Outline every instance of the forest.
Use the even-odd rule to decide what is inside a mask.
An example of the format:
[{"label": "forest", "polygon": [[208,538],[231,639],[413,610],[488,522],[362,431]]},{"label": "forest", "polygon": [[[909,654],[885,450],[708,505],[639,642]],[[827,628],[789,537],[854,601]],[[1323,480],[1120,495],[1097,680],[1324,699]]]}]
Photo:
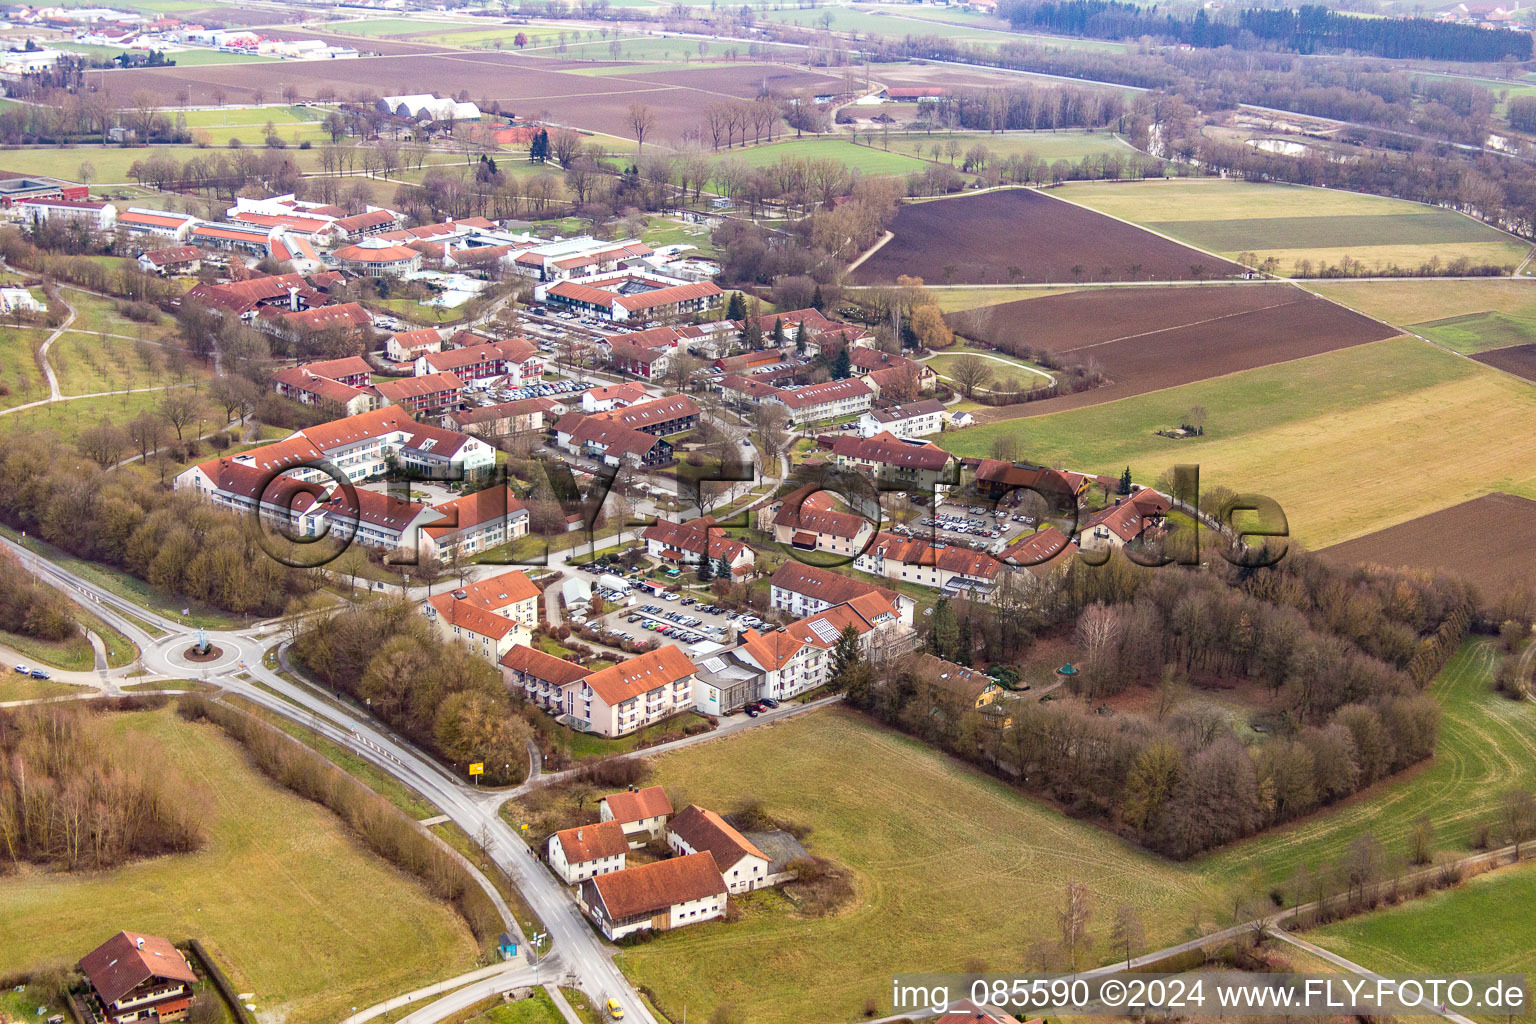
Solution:
[{"label": "forest", "polygon": [[1493,62],[1508,58],[1527,60],[1532,54],[1530,33],[1484,28],[1423,18],[1366,18],[1331,11],[1320,5],[1305,5],[1297,9],[1244,8],[1234,19],[1210,16],[1204,7],[1188,18],[1114,0],[1020,0],[999,10],[1015,28],[1032,28],[1058,34],[1111,39],[1155,38],[1199,48],[1276,49],[1303,54],[1349,53],[1387,58],[1422,58],[1451,61]]},{"label": "forest", "polygon": [[104,870],[137,858],[197,850],[204,839],[184,800],[185,784],[161,760],[153,749],[129,748],[106,729],[98,712],[74,707],[43,706],[0,713],[0,837],[0,874],[27,863],[67,870]]},{"label": "forest", "polygon": [[[957,706],[946,692],[925,686],[904,663],[882,665],[854,679],[846,694],[856,707],[1060,804],[1071,815],[1088,818],[1171,857],[1189,857],[1324,807],[1431,756],[1437,736],[1439,707],[1421,691],[1463,639],[1473,619],[1474,595],[1461,581],[1381,571],[1332,569],[1307,554],[1294,553],[1274,568],[1247,571],[1215,561],[1209,570],[1145,569],[1119,558],[1095,570],[1074,564],[1035,597],[1004,587],[990,606],[940,606],[930,618],[925,648],[958,663],[1018,663],[1039,638],[1070,637],[1079,670],[1069,687],[1082,700],[1009,702],[1012,728],[999,729]],[[1239,691],[1246,687],[1268,691],[1267,707],[1251,716],[1254,734],[1244,741],[1230,716],[1185,698],[1195,692]],[[1134,688],[1149,698],[1150,710],[1106,714],[1114,697]]]},{"label": "forest", "polygon": [[445,761],[463,766],[474,760],[485,763],[485,781],[496,786],[521,783],[528,771],[527,740],[533,737],[531,727],[516,711],[497,667],[460,646],[435,639],[430,622],[408,602],[396,599],[314,617],[295,641],[294,653],[317,678],[340,692],[365,703],[380,720]]}]

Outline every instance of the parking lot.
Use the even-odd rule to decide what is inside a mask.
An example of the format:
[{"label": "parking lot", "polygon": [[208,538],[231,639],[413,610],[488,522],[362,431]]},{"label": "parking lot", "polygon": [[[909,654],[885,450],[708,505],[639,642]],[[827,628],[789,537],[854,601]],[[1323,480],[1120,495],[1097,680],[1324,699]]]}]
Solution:
[{"label": "parking lot", "polygon": [[921,517],[912,527],[897,527],[894,532],[921,538],[933,532],[943,541],[982,550],[1000,551],[1021,534],[1033,531],[1036,524],[1035,518],[1012,509],[944,503],[939,506],[935,514]]},{"label": "parking lot", "polygon": [[[639,642],[652,639],[687,648],[702,641],[731,644],[742,630],[749,628],[766,631],[777,627],[748,613],[740,614],[712,605],[708,598],[676,593],[656,594],[633,587],[628,593],[629,602],[609,613],[605,620],[611,630]],[[607,575],[610,569],[581,570],[593,577]],[[620,595],[602,588],[603,597],[611,600]],[[641,577],[632,575],[632,581]]]},{"label": "parking lot", "polygon": [[559,381],[538,383],[515,388],[493,387],[487,382],[471,382],[465,387],[474,402],[483,405],[488,405],[536,397],[573,398],[594,386],[591,382],[575,379],[568,379]]}]

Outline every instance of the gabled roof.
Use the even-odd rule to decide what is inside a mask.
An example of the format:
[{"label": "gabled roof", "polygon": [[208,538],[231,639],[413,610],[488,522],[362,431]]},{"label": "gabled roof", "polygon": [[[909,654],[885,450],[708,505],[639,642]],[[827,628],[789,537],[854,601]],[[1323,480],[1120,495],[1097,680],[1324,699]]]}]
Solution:
[{"label": "gabled roof", "polygon": [[141,254],[140,258],[146,259],[156,266],[166,266],[178,263],[193,262],[201,259],[203,255],[200,249],[195,246],[178,246],[174,247],[146,251]]},{"label": "gabled roof", "polygon": [[318,509],[328,514],[394,532],[400,532],[425,514],[424,522],[431,522],[438,517],[424,505],[362,488],[348,488],[338,487]]},{"label": "gabled roof", "polygon": [[557,433],[569,434],[573,443],[579,446],[589,444],[602,447],[606,455],[642,457],[663,441],[659,438],[647,433],[608,421],[596,415],[588,416],[572,412],[561,417],[554,425]]},{"label": "gabled roof", "polygon": [[[524,339],[507,339],[481,344],[474,344],[467,347],[455,348],[433,353],[426,353],[422,357],[433,370],[444,371],[489,362],[522,362],[538,354],[536,346]],[[472,338],[479,337],[467,332],[460,332]],[[457,343],[460,335],[455,335],[453,340]]]},{"label": "gabled roof", "polygon": [[873,394],[864,382],[856,378],[849,378],[842,380],[833,380],[792,391],[783,391],[778,398],[790,409],[805,409],[844,399]]},{"label": "gabled roof", "polygon": [[392,401],[402,401],[447,392],[460,392],[464,383],[453,373],[441,372],[420,376],[400,378],[380,381],[372,386],[382,396]]},{"label": "gabled roof", "polygon": [[583,393],[583,399],[589,396],[596,402],[611,400],[622,400],[622,404],[632,404],[636,402],[645,400],[648,396],[644,388],[639,384],[629,382],[615,385],[608,385],[590,389]]},{"label": "gabled roof", "polygon": [[1065,565],[1065,561],[1078,549],[1078,544],[1053,525],[1018,539],[998,556],[1000,560],[1011,559],[1035,575],[1043,575]]},{"label": "gabled roof", "polygon": [[588,881],[596,890],[611,920],[621,920],[657,913],[679,904],[725,894],[726,886],[711,854],[697,853],[596,876]]},{"label": "gabled roof", "polygon": [[[875,628],[875,621],[860,613],[855,603],[863,599],[856,598],[854,602],[845,602],[791,623],[785,627],[785,632],[802,643],[825,651],[834,647],[844,629],[851,625],[860,636]],[[876,595],[865,595],[874,597],[877,602],[882,600]],[[873,616],[876,609],[868,609]],[[891,613],[890,608],[885,608],[886,613]]]},{"label": "gabled roof", "polygon": [[664,645],[655,650],[644,653],[599,671],[586,678],[585,682],[608,706],[615,706],[658,688],[691,677],[697,671],[692,661],[676,646]]},{"label": "gabled roof", "polygon": [[895,367],[914,366],[913,361],[901,355],[889,353],[879,349],[855,346],[849,349],[850,362],[853,367],[862,370],[871,371]]},{"label": "gabled roof", "polygon": [[638,403],[594,415],[598,418],[605,418],[626,427],[636,430],[682,417],[699,415],[699,406],[689,396],[675,395]]},{"label": "gabled roof", "polygon": [[1133,540],[1147,528],[1149,520],[1160,516],[1171,507],[1169,501],[1157,492],[1144,487],[1131,497],[1118,502],[1116,506],[1096,514],[1087,521],[1081,532],[1086,534],[1088,530],[1101,526],[1113,532],[1123,541]]},{"label": "gabled roof", "polygon": [[411,350],[432,346],[440,346],[442,342],[441,336],[437,330],[432,328],[423,328],[419,329],[397,332],[393,335],[391,340],[404,349]]},{"label": "gabled roof", "polygon": [[[975,474],[976,481],[1015,487],[1039,487],[1048,481],[1061,480],[1076,493],[1088,479],[1082,474],[1064,471],[1057,471],[1044,467],[1012,463],[985,457],[978,463]],[[1060,488],[1052,486],[1043,489],[1052,494]]]},{"label": "gabled roof", "polygon": [[852,540],[868,526],[868,520],[861,516],[831,509],[832,497],[821,491],[814,485],[806,485],[780,499],[781,505],[774,518],[775,525]]},{"label": "gabled roof", "polygon": [[428,602],[448,626],[455,626],[473,633],[499,640],[520,628],[515,621],[493,612],[466,598],[457,597],[460,592],[435,595]]},{"label": "gabled roof", "polygon": [[709,558],[723,558],[728,562],[733,562],[746,549],[745,545],[726,536],[713,517],[706,516],[683,523],[676,523],[666,520],[658,520],[642,532],[642,539],[655,541],[665,546],[696,554],[704,554],[707,546]]},{"label": "gabled roof", "polygon": [[131,209],[117,217],[117,222],[120,224],[177,229],[187,224],[195,222],[196,218],[189,215],[137,209]]},{"label": "gabled roof", "polygon": [[755,857],[769,863],[772,859],[716,813],[695,805],[690,805],[674,815],[667,828],[697,852],[709,852],[722,873],[728,871],[744,857]]},{"label": "gabled roof", "polygon": [[931,443],[900,439],[886,431],[867,438],[849,434],[840,435],[834,440],[833,453],[839,457],[897,467],[935,472],[942,470],[951,459],[950,453]]},{"label": "gabled roof", "polygon": [[[482,525],[493,520],[508,520],[525,511],[525,507],[504,484],[501,488],[489,487],[465,496],[432,506],[450,521],[456,521],[457,525],[427,528],[427,532],[436,539],[458,531]],[[515,570],[490,578],[465,589],[472,590],[502,581],[503,585],[529,591],[522,596],[536,596],[540,593],[522,571]]]},{"label": "gabled roof", "polygon": [[349,232],[359,231],[378,226],[395,223],[398,218],[396,214],[386,209],[378,209],[359,214],[340,218],[336,221],[336,225],[344,231]]},{"label": "gabled roof", "polygon": [[669,348],[676,346],[681,336],[678,331],[670,327],[663,326],[639,331],[629,332],[608,337],[607,343],[622,343],[648,349]]},{"label": "gabled roof", "polygon": [[339,248],[332,254],[339,260],[346,263],[381,264],[399,262],[417,259],[420,255],[417,250],[404,246],[389,245],[381,246],[366,246],[354,244]]},{"label": "gabled roof", "polygon": [[866,551],[886,559],[909,565],[930,566],[945,571],[984,580],[992,580],[1002,565],[989,554],[953,544],[932,545],[920,539],[906,539],[890,533],[881,532]]},{"label": "gabled roof", "polygon": [[160,937],[122,931],[105,942],[80,960],[78,965],[104,1003],[110,1004],[121,998],[142,983],[157,978],[192,984],[196,978],[182,954],[167,940]]},{"label": "gabled roof", "polygon": [[749,628],[742,635],[737,652],[747,656],[764,671],[773,671],[781,668],[796,656],[806,645],[782,629],[768,634],[761,634]]},{"label": "gabled roof", "polygon": [[614,820],[570,828],[555,833],[553,838],[562,848],[566,862],[573,865],[609,857],[625,855],[628,851],[628,842],[619,823]]},{"label": "gabled roof", "polygon": [[621,791],[602,798],[614,820],[622,824],[673,814],[673,808],[663,786],[657,785],[633,791]]},{"label": "gabled roof", "polygon": [[878,594],[894,607],[899,599],[895,591],[826,569],[805,564],[795,559],[787,559],[770,577],[770,586],[833,604],[842,603],[862,594],[873,593]]},{"label": "gabled roof", "polygon": [[512,647],[499,659],[499,664],[511,670],[522,672],[557,686],[564,686],[584,678],[591,674],[590,670],[532,647],[519,644]]},{"label": "gabled roof", "polygon": [[277,315],[283,324],[303,331],[319,331],[337,327],[345,327],[355,329],[371,326],[372,320],[367,311],[358,303],[345,303],[337,305],[322,306],[300,311],[282,312],[267,306],[259,312]]},{"label": "gabled roof", "polygon": [[983,672],[956,664],[929,653],[922,653],[912,665],[912,670],[917,677],[932,687],[941,690],[972,704],[990,687],[995,685],[995,681]]},{"label": "gabled roof", "polygon": [[317,376],[339,379],[344,377],[369,376],[372,371],[367,361],[357,356],[317,361],[301,364],[298,368]]},{"label": "gabled roof", "polygon": [[892,423],[911,418],[943,412],[944,403],[937,399],[926,399],[919,401],[895,405],[884,409],[877,409],[867,414],[880,423]]},{"label": "gabled roof", "polygon": [[548,398],[539,397],[519,400],[486,406],[480,406],[467,410],[450,413],[452,421],[463,426],[505,418],[524,416],[537,411],[549,416],[559,404]]},{"label": "gabled roof", "polygon": [[292,367],[274,372],[272,380],[287,387],[311,393],[331,401],[345,404],[365,394],[362,390],[329,378],[315,375],[303,367]]}]

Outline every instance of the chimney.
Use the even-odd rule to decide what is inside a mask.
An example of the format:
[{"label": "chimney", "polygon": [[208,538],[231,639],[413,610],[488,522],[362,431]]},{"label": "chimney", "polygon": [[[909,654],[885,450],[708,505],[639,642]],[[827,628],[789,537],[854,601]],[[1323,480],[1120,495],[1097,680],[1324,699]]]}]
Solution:
[{"label": "chimney", "polygon": [[144,938],[141,936],[136,939],[136,949],[142,950],[144,946]]},{"label": "chimney", "polygon": [[293,286],[289,286],[288,290],[289,296],[289,305],[290,311],[297,311],[301,308],[298,296],[298,289]]},{"label": "chimney", "polygon": [[582,842],[583,833],[583,829],[578,829],[576,834],[576,838],[578,842]]}]

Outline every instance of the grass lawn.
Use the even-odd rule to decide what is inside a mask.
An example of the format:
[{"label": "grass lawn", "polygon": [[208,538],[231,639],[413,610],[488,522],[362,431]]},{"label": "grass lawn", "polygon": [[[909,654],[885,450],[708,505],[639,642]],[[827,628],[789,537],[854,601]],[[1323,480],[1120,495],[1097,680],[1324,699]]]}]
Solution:
[{"label": "grass lawn", "polygon": [[1001,352],[983,352],[979,350],[956,352],[950,350],[926,360],[925,364],[931,367],[942,377],[947,377],[956,362],[968,354],[983,355],[985,364],[999,377],[1009,375],[1018,376],[1026,385],[1045,384],[1049,382],[1041,375],[1043,370],[1024,360],[1018,359]]},{"label": "grass lawn", "polygon": [[536,988],[529,998],[497,1006],[471,1018],[466,1024],[562,1024],[564,1018],[547,993],[541,988]]},{"label": "grass lawn", "polygon": [[[44,666],[71,671],[91,671],[95,666],[94,650],[83,632],[63,641],[47,641],[15,633],[0,631],[0,646],[5,646]],[[138,657],[138,648],[128,637],[79,605],[75,605],[75,616],[82,628],[95,632],[108,650],[108,665],[115,668],[130,664]]]},{"label": "grass lawn", "polygon": [[49,332],[43,328],[2,326],[0,330],[0,408],[7,408],[48,397],[47,381],[34,360],[34,349],[46,339]]},{"label": "grass lawn", "polygon": [[[908,153],[947,162],[942,150],[952,139],[960,148],[957,164],[972,146],[982,145],[991,153],[994,160],[1016,154],[1052,163],[1061,159],[1075,163],[1086,157],[1104,154],[1126,158],[1142,155],[1112,132],[1073,131],[1023,131],[996,133],[892,132],[888,146],[893,152]],[[940,157],[933,157],[932,147],[936,144],[941,147]],[[885,142],[877,134],[877,142]]]},{"label": "grass lawn", "polygon": [[928,285],[928,290],[943,313],[956,312],[1028,298],[1039,298],[1072,290],[1058,287],[998,286],[964,287]]},{"label": "grass lawn", "polygon": [[[167,371],[167,361],[174,353],[158,345],[140,346],[137,331],[152,341],[160,329],[156,326],[143,326],[124,321],[117,325],[102,320],[101,325],[108,328],[105,333],[83,329],[67,331],[49,348],[48,359],[58,378],[63,395],[83,395],[122,390],[161,387],[176,381],[175,376]],[[206,365],[180,352],[185,381],[208,377]]]},{"label": "grass lawn", "polygon": [[[55,432],[63,443],[73,445],[81,429],[98,425],[104,418],[116,423],[126,423],[139,413],[157,408],[162,398],[162,391],[120,393],[89,398],[69,399],[36,407],[0,417],[0,439],[13,432],[29,434],[45,430]],[[209,422],[206,427],[211,428],[216,424]]]},{"label": "grass lawn", "polygon": [[857,10],[846,7],[825,7],[812,9],[788,7],[778,10],[766,10],[759,13],[759,18],[773,22],[817,29],[826,27],[835,32],[902,38],[908,36],[935,36],[951,39],[990,43],[1017,42],[1018,38],[1013,33],[994,30],[974,25],[954,24],[889,14]]},{"label": "grass lawn", "polygon": [[1536,320],[1536,282],[1504,279],[1474,280],[1415,279],[1399,281],[1363,282],[1328,282],[1309,285],[1309,290],[1368,315],[1399,326],[1428,324],[1452,317],[1485,312],[1500,312],[1519,319]]},{"label": "grass lawn", "polygon": [[[1356,836],[1369,829],[1393,852],[1403,852],[1416,817],[1429,815],[1444,850],[1466,851],[1476,823],[1494,813],[1502,789],[1536,781],[1536,704],[1510,702],[1491,692],[1492,646],[1472,641],[1456,655],[1428,690],[1445,708],[1435,760],[1332,809],[1183,865],[1162,860],[1043,806],[917,743],[833,709],[658,757],[656,780],[667,787],[675,807],[694,801],[726,812],[748,797],[761,798],[770,812],[812,828],[807,848],[854,871],[856,903],[829,919],[798,920],[772,898],[747,901],[743,921],[688,928],[618,954],[626,973],[655,991],[669,1016],[686,1001],[692,1015],[726,1002],[755,1022],[856,1018],[868,997],[887,1007],[882,975],[920,962],[937,971],[960,970],[966,958],[977,956],[992,970],[1017,970],[1032,935],[1055,933],[1055,910],[1067,879],[1087,883],[1095,898],[1095,947],[1084,959],[1097,963],[1113,958],[1104,941],[1112,908],[1122,901],[1140,906],[1154,947],[1231,917],[1225,898],[1253,871],[1265,887],[1283,883],[1297,864],[1338,859]],[[1492,971],[1503,960],[1492,952],[1478,961],[1471,946],[1466,961]],[[1534,924],[1510,932],[1525,952]],[[1499,943],[1504,933],[1494,924],[1477,943]],[[1459,969],[1451,963],[1436,963],[1427,949],[1424,967]],[[1511,892],[1508,914],[1528,907]],[[1366,961],[1389,974],[1401,964]],[[765,974],[781,981],[770,991],[759,983]]]},{"label": "grass lawn", "polygon": [[[0,666],[4,671],[0,673],[0,703],[60,696],[80,692],[82,688],[63,682],[34,680],[14,673],[13,666]],[[0,634],[0,643],[10,646],[11,634]]]},{"label": "grass lawn", "polygon": [[1529,862],[1480,875],[1458,888],[1442,891],[1401,905],[1323,927],[1304,937],[1371,970],[1385,974],[1423,974],[1434,972],[1536,973],[1536,901],[1536,864]]},{"label": "grass lawn", "polygon": [[1474,354],[1493,349],[1528,344],[1536,340],[1536,321],[1513,317],[1503,313],[1490,312],[1463,315],[1416,325],[1416,332],[1454,351],[1466,354]]},{"label": "grass lawn", "polygon": [[[1199,463],[1203,482],[1270,496],[1286,511],[1292,536],[1316,549],[1500,489],[1536,498],[1536,441],[1527,426],[1536,411],[1536,394],[1528,384],[1414,339],[1391,339],[1084,408],[1020,420],[1009,420],[940,435],[936,441],[949,451],[968,456],[989,456],[994,436],[1017,433],[1025,438],[1030,459],[1080,470],[1117,474],[1128,464],[1137,480],[1150,482],[1176,462]],[[1195,404],[1208,409],[1204,437],[1178,441],[1156,436],[1155,430],[1175,424]],[[1476,423],[1478,443],[1471,446],[1456,425]],[[1426,476],[1424,465],[1440,467]]]},{"label": "grass lawn", "polygon": [[974,956],[997,970],[1018,969],[1033,932],[1055,930],[1055,906],[1068,878],[1088,883],[1102,908],[1130,901],[1143,911],[1154,944],[1181,938],[1193,919],[1189,911],[1214,895],[1193,873],[1070,820],[914,741],[877,728],[845,712],[827,710],[655,758],[656,781],[666,786],[675,807],[694,801],[724,813],[748,798],[761,798],[769,812],[812,828],[807,848],[850,869],[857,896],[841,913],[821,919],[796,919],[781,896],[765,893],[745,902],[745,920],[731,924],[711,923],[677,931],[617,955],[627,974],[656,993],[660,1010],[679,1020],[683,1003],[702,1020],[724,1003],[755,1024],[807,1020],[853,1020],[871,998],[889,1012],[889,973],[919,963],[933,971],[958,971]]},{"label": "grass lawn", "polygon": [[[78,145],[62,147],[24,147],[12,152],[11,160],[24,161],[28,173],[78,180],[78,170],[82,162],[90,162],[96,170],[92,185],[93,193],[99,199],[104,188],[134,185],[128,170],[133,163],[147,160],[158,154],[168,155],[180,163],[197,156],[205,158],[218,155],[209,150],[194,146],[122,147],[114,145]],[[287,152],[302,170],[319,170],[319,148],[306,151],[291,147]],[[129,205],[160,206],[163,201],[150,197],[135,197]],[[210,140],[214,139],[214,130],[208,129]]]},{"label": "grass lawn", "polygon": [[885,150],[840,139],[816,138],[801,138],[748,147],[720,154],[720,159],[735,159],[755,168],[771,166],[783,158],[813,160],[832,159],[866,175],[894,175],[922,172],[925,162],[898,152]]},{"label": "grass lawn", "polygon": [[1058,196],[1144,226],[1197,247],[1229,257],[1245,251],[1279,260],[1281,273],[1294,273],[1299,260],[1334,263],[1348,255],[1371,267],[1392,265],[1415,267],[1436,256],[1444,263],[1464,255],[1475,262],[1514,266],[1522,262],[1530,244],[1454,211],[1392,199],[1326,189],[1214,179],[1176,179],[1164,181],[1068,184],[1056,192]]},{"label": "grass lawn", "polygon": [[147,759],[161,761],[188,781],[184,797],[203,821],[208,842],[200,852],[147,860],[99,874],[64,875],[31,870],[0,880],[0,907],[9,927],[0,932],[0,961],[20,970],[72,962],[130,919],[138,929],[177,941],[198,937],[226,970],[237,991],[254,993],[253,1003],[276,1020],[336,1020],[354,1006],[363,1006],[471,968],[478,952],[472,935],[453,909],[432,899],[420,885],[361,848],[329,811],[277,787],[250,768],[242,750],[213,725],[185,723],[169,710],[115,715],[107,721]]}]

